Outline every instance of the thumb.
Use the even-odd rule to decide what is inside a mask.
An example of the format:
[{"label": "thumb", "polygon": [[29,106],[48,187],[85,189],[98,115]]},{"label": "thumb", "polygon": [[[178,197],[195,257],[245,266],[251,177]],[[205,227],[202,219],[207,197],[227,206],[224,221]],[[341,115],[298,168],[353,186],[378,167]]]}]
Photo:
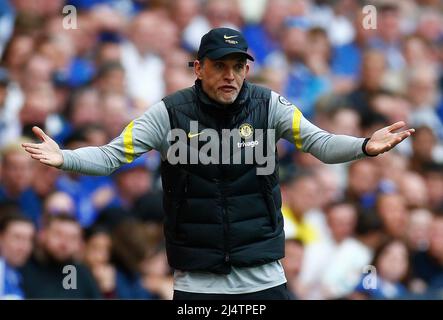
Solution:
[{"label": "thumb", "polygon": [[46,138],[47,136],[42,129],[36,126],[35,125],[32,129],[33,133],[43,141],[46,141]]}]

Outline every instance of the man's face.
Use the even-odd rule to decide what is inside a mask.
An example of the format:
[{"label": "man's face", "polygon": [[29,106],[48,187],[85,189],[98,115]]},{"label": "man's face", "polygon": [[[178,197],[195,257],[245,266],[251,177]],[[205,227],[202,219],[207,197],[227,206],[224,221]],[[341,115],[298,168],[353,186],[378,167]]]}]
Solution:
[{"label": "man's face", "polygon": [[383,278],[390,282],[394,283],[402,280],[406,275],[408,271],[409,265],[409,257],[408,252],[406,246],[403,242],[399,241],[395,241],[390,244],[384,249],[382,254],[379,257],[376,263],[377,271],[379,271]]},{"label": "man's face", "polygon": [[378,168],[369,160],[365,161],[361,161],[357,162],[351,166],[350,170],[349,179],[349,188],[356,194],[360,196],[364,195],[366,193],[370,193],[375,191],[378,185],[379,175]]},{"label": "man's face", "polygon": [[105,264],[109,262],[110,257],[111,247],[112,243],[111,238],[108,234],[104,233],[100,233],[93,236],[87,243],[85,247],[85,254],[84,258],[88,265],[92,267],[100,266]]},{"label": "man's face", "polygon": [[59,262],[64,262],[73,259],[78,255],[81,248],[81,228],[79,224],[71,221],[52,221],[43,234],[43,244],[46,251],[50,254],[52,258]]},{"label": "man's face", "polygon": [[16,221],[9,224],[9,225],[0,237],[0,245],[1,255],[4,257],[8,264],[14,267],[19,267],[23,265],[26,261],[31,253],[33,247],[34,227],[31,223],[23,221]]},{"label": "man's face", "polygon": [[405,200],[402,195],[396,194],[384,194],[386,195],[379,196],[377,206],[377,213],[381,218],[384,226],[386,230],[391,236],[398,237],[402,237],[405,231],[408,224],[409,214],[406,204]]},{"label": "man's face", "polygon": [[236,99],[239,93],[249,69],[249,68],[243,55],[239,54],[231,54],[219,60],[212,60],[207,57],[202,65],[198,60],[195,64],[195,72],[197,76],[202,82],[203,89],[210,98],[221,104],[232,104]]},{"label": "man's face", "polygon": [[356,221],[356,213],[355,208],[350,205],[344,204],[342,205],[338,205],[330,209],[328,217],[328,224],[335,241],[340,242],[344,240],[348,237],[352,236],[355,227]]},{"label": "man's face", "polygon": [[9,192],[14,194],[22,192],[31,185],[33,174],[33,166],[32,159],[24,153],[20,152],[13,152],[6,155],[3,160],[3,182],[7,187]]},{"label": "man's face", "polygon": [[144,194],[150,191],[151,187],[151,176],[149,171],[144,168],[139,167],[137,168],[133,168],[124,172],[121,172],[117,177],[117,185],[119,193],[123,195],[124,198],[134,200],[138,198]]},{"label": "man's face", "polygon": [[313,177],[308,176],[306,177],[302,177],[288,186],[286,194],[288,198],[288,204],[291,209],[297,211],[293,213],[302,214],[313,208],[318,207],[320,202],[319,190],[319,186],[317,182]]}]

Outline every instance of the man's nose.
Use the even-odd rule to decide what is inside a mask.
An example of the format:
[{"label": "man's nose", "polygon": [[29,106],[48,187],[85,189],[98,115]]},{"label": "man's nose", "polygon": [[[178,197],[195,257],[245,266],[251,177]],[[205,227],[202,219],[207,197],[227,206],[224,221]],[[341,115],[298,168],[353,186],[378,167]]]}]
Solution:
[{"label": "man's nose", "polygon": [[230,81],[234,81],[234,73],[232,68],[226,68],[226,70],[224,76],[225,80]]}]

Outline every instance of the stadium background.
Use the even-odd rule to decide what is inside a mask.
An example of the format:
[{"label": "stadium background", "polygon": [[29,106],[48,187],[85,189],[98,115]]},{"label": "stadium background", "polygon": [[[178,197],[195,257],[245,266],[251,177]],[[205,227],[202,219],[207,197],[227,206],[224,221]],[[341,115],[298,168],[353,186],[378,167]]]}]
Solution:
[{"label": "stadium background", "polygon": [[[61,235],[62,243],[59,248],[91,271],[103,298],[132,299],[172,299],[172,272],[168,267],[163,246],[161,196],[158,153],[151,152],[107,177],[88,177],[64,172],[36,163],[20,147],[21,142],[34,138],[30,129],[37,124],[65,148],[105,144],[120,133],[127,123],[165,95],[193,84],[194,76],[188,62],[194,60],[200,37],[212,27],[227,26],[244,31],[256,61],[251,64],[250,81],[270,87],[298,106],[311,121],[329,132],[363,137],[388,124],[403,119],[418,132],[388,153],[348,164],[326,165],[309,155],[295,152],[294,147],[281,140],[279,146],[287,243],[284,264],[289,288],[298,299],[336,299],[443,298],[443,11],[441,0],[368,1],[348,0],[201,0],[152,1],[120,0],[0,0],[0,217],[13,210],[31,218],[36,227],[33,255],[46,248],[41,236],[45,229],[45,219],[57,215],[74,217],[82,229],[82,235]],[[365,29],[363,7],[369,4],[377,9],[377,29]],[[64,5],[74,5],[77,11],[76,20],[68,20],[75,29],[66,28],[63,10]],[[32,297],[44,296],[46,291],[31,281]],[[366,289],[375,283],[367,277],[370,269],[377,280],[376,288]]]}]

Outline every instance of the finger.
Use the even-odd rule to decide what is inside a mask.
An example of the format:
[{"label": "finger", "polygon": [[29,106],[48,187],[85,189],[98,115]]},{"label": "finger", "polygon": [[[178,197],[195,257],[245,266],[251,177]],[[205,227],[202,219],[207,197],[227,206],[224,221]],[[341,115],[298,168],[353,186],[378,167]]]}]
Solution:
[{"label": "finger", "polygon": [[25,151],[27,151],[28,153],[35,154],[42,154],[42,151],[40,149],[27,147],[26,146]]},{"label": "finger", "polygon": [[40,160],[45,158],[46,156],[47,155],[39,154],[31,154],[31,157],[36,160]]},{"label": "finger", "polygon": [[28,143],[22,143],[22,147],[27,148],[27,147],[34,148],[38,149],[41,145],[42,144]]},{"label": "finger", "polygon": [[405,123],[404,121],[401,121],[397,122],[393,124],[388,127],[388,131],[391,132],[399,129],[403,127],[404,125],[405,127]]},{"label": "finger", "polygon": [[401,138],[401,141],[412,135],[415,131],[414,129],[408,129],[410,130],[403,131],[399,133],[397,133],[397,136]]},{"label": "finger", "polygon": [[388,143],[388,147],[391,148],[392,148],[401,142],[405,139],[409,137],[411,134],[415,132],[415,129],[409,129],[396,134],[395,133],[394,139],[393,139]]},{"label": "finger", "polygon": [[42,141],[46,141],[47,136],[42,129],[36,126],[35,125],[32,129],[32,130],[36,136],[40,138]]}]

